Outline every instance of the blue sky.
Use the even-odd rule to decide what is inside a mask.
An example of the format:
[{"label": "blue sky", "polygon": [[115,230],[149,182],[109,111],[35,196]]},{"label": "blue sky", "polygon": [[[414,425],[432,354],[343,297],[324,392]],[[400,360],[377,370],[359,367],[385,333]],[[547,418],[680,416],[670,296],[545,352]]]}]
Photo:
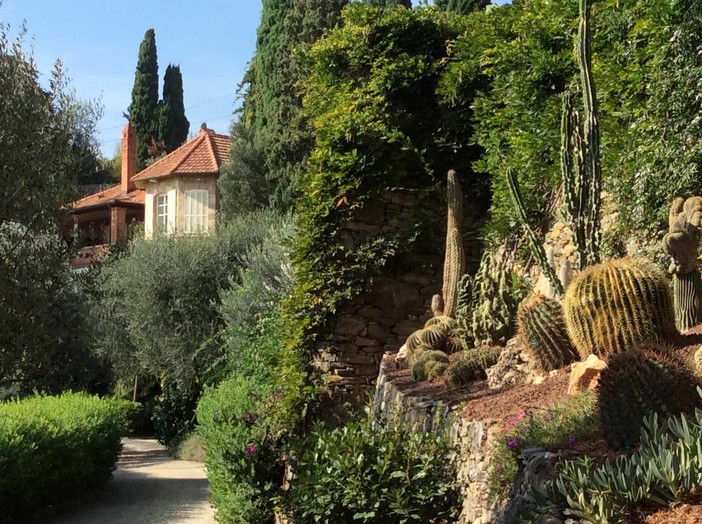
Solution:
[{"label": "blue sky", "polygon": [[155,28],[161,82],[168,63],[180,65],[183,76],[186,113],[191,125],[191,134],[196,133],[202,121],[220,133],[227,133],[237,101],[235,93],[255,48],[255,37],[260,15],[261,0],[14,0],[0,0],[0,22],[11,24],[11,36],[17,35],[23,20],[27,20],[28,36],[33,39],[35,54],[40,71],[47,76],[56,58],[61,59],[80,99],[102,99],[105,115],[98,125],[103,154],[111,157],[119,140],[121,129],[127,121],[121,115],[129,106],[139,46],[147,29]]}]

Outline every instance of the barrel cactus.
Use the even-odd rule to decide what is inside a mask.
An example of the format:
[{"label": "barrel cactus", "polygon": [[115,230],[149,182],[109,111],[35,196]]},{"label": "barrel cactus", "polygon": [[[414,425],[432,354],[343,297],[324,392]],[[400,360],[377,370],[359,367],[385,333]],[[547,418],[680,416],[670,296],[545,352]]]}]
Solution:
[{"label": "barrel cactus", "polygon": [[548,371],[561,368],[577,359],[577,353],[570,342],[564,322],[561,304],[557,301],[535,293],[528,297],[520,304],[517,315],[518,332],[525,344],[531,351],[543,370]]},{"label": "barrel cactus", "polygon": [[589,267],[577,276],[567,290],[563,307],[566,326],[571,341],[583,358],[591,354],[606,358],[619,352],[626,351],[646,342],[664,342],[675,338],[677,333],[670,289],[665,273],[653,263],[644,259],[625,258]]},{"label": "barrel cactus", "polygon": [[429,350],[425,350],[418,355],[411,367],[411,374],[412,378],[415,382],[419,382],[427,380],[434,380],[443,374],[449,366],[450,361],[447,355],[443,351]]},{"label": "barrel cactus", "polygon": [[601,373],[598,390],[598,407],[601,429],[610,446],[616,449],[627,449],[638,443],[644,417],[653,412],[666,416],[694,412],[695,408],[702,407],[702,403],[696,388],[702,384],[686,366],[663,347],[648,344],[632,351],[616,354],[610,360],[606,369]]},{"label": "barrel cactus", "polygon": [[482,346],[482,347],[469,350],[464,352],[464,355],[449,366],[444,375],[444,379],[448,388],[457,388],[474,381],[486,378],[485,371],[488,368],[496,364],[502,349],[500,346]]}]

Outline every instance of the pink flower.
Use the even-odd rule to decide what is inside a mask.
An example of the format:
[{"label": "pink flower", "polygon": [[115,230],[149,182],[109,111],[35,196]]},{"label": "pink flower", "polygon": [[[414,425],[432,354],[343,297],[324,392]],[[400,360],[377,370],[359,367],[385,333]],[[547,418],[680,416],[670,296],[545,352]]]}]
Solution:
[{"label": "pink flower", "polygon": [[519,439],[517,438],[510,438],[507,443],[508,447],[512,448],[513,449],[518,447],[519,445]]},{"label": "pink flower", "polygon": [[503,471],[503,467],[499,464],[495,466],[495,472],[497,473],[501,473]]},{"label": "pink flower", "polygon": [[254,445],[247,445],[245,451],[247,456],[252,456],[256,454],[257,452],[257,447]]}]

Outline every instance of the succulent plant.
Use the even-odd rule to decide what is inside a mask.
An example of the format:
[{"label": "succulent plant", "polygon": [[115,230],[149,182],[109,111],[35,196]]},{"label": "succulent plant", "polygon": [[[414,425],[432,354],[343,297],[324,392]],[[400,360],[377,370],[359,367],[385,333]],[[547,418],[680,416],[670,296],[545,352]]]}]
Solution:
[{"label": "succulent plant", "polygon": [[606,358],[614,354],[636,348],[642,343],[670,341],[677,335],[670,288],[664,272],[653,263],[644,259],[623,258],[587,268],[576,277],[567,290],[563,307],[566,326],[570,340],[583,358],[591,354]]},{"label": "succulent plant", "polygon": [[615,354],[610,360],[607,367],[600,375],[598,390],[598,410],[601,429],[610,446],[616,449],[627,449],[638,443],[644,417],[653,412],[663,416],[669,416],[681,413],[691,413],[702,405],[697,389],[702,383],[668,348],[649,344],[642,346],[633,351]]},{"label": "succulent plant", "polygon": [[419,331],[419,338],[421,342],[431,347],[435,350],[443,350],[445,347],[447,339],[447,334],[445,330],[438,326],[430,326]]},{"label": "succulent plant", "polygon": [[671,257],[672,261],[669,271],[673,274],[673,293],[677,324],[680,330],[687,330],[702,322],[702,278],[698,269],[698,253],[700,241],[702,237],[702,197],[692,197],[685,200],[679,198],[675,199],[671,207],[669,215],[669,231],[663,239],[663,246],[666,253]]},{"label": "succulent plant", "polygon": [[533,354],[543,370],[548,371],[561,368],[577,359],[578,355],[571,343],[566,330],[561,304],[555,300],[551,299],[539,294],[534,293],[528,297],[520,304],[517,315],[518,332],[525,344]]},{"label": "succulent plant", "polygon": [[702,346],[700,346],[695,352],[693,356],[693,362],[694,369],[697,375],[702,376]]},{"label": "succulent plant", "polygon": [[436,316],[428,319],[425,323],[424,327],[426,328],[434,326],[440,327],[448,333],[456,328],[457,324],[454,318],[442,315],[443,316]]},{"label": "succulent plant", "polygon": [[450,362],[448,357],[444,352],[435,350],[424,350],[415,359],[411,366],[411,374],[412,378],[415,382],[419,382],[436,378],[447,368]]},{"label": "succulent plant", "polygon": [[406,340],[406,344],[410,352],[414,352],[418,346],[422,344],[422,340],[420,337],[420,335],[423,330],[421,329],[412,333]]},{"label": "succulent plant", "polygon": [[463,356],[450,365],[443,376],[448,388],[457,388],[474,381],[486,378],[485,370],[496,363],[502,350],[500,346],[484,346],[477,348],[468,350],[464,352]]},{"label": "succulent plant", "polygon": [[446,244],[442,295],[444,304],[443,314],[450,317],[454,316],[456,311],[459,280],[466,271],[466,266],[462,232],[463,212],[463,194],[455,170],[449,170],[447,176],[447,223]]}]

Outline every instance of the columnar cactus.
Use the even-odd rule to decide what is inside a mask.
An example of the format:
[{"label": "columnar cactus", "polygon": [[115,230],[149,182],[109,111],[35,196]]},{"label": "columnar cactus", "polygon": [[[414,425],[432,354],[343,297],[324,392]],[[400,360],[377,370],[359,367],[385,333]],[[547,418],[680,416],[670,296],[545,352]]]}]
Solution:
[{"label": "columnar cactus", "polygon": [[535,293],[528,297],[520,304],[517,315],[518,332],[526,345],[531,351],[544,371],[549,371],[561,368],[577,359],[577,353],[572,346],[566,329],[560,302]]},{"label": "columnar cactus", "polygon": [[462,233],[463,209],[463,195],[455,170],[449,170],[447,177],[447,202],[448,206],[446,244],[442,293],[444,305],[443,312],[444,316],[454,317],[456,312],[459,280],[466,271],[466,267]]},{"label": "columnar cactus", "polygon": [[623,258],[587,268],[576,277],[567,290],[563,307],[566,326],[571,341],[584,359],[591,353],[606,358],[617,353],[630,350],[643,343],[650,342],[662,342],[673,339],[677,334],[669,285],[664,272],[653,263],[643,259]]},{"label": "columnar cactus", "polygon": [[669,270],[673,275],[673,292],[677,324],[681,330],[687,330],[702,322],[702,280],[698,267],[698,253],[700,241],[702,237],[702,197],[691,197],[685,201],[681,198],[675,199],[671,207],[669,218],[669,231],[663,239],[663,246],[666,253],[673,259]]},{"label": "columnar cactus", "polygon": [[452,388],[456,388],[461,387],[471,382],[487,378],[484,370],[496,364],[502,349],[501,347],[487,346],[477,348],[465,351],[463,356],[448,367],[445,372],[444,377],[447,387]]},{"label": "columnar cactus", "polygon": [[638,442],[644,417],[652,412],[667,416],[676,415],[682,412],[691,413],[702,405],[696,390],[702,383],[689,369],[676,359],[668,354],[665,348],[653,346],[642,346],[635,351],[614,355],[609,361],[608,366],[600,375],[598,390],[598,410],[602,431],[609,444],[616,449],[628,449]]}]

